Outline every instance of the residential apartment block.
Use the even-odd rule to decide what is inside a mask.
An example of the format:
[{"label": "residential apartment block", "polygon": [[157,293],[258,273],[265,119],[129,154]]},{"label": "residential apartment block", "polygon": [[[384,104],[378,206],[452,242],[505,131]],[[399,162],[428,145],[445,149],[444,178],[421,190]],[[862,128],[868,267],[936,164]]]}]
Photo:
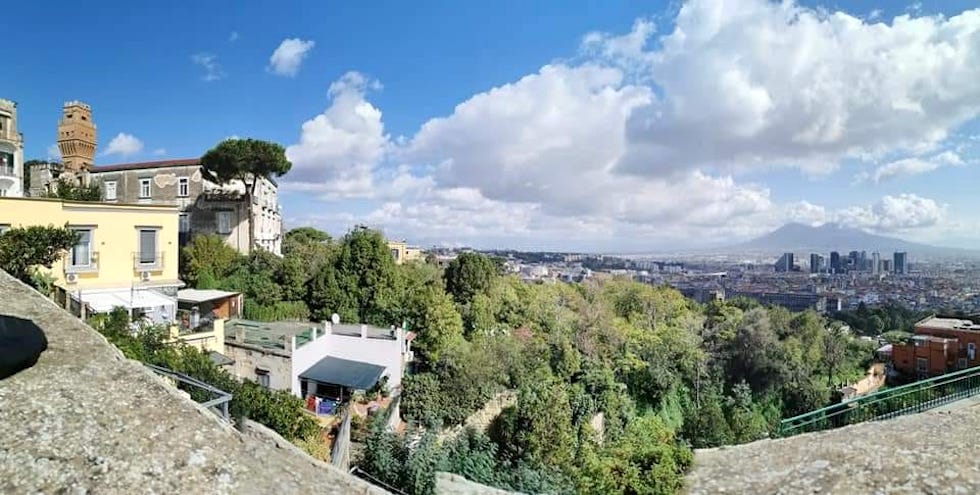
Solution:
[{"label": "residential apartment block", "polygon": [[23,136],[17,129],[17,104],[9,100],[0,99],[0,197],[20,197],[24,195],[22,190],[23,174]]},{"label": "residential apartment block", "polygon": [[156,323],[174,322],[177,290],[184,284],[178,279],[178,231],[177,208],[169,205],[110,204],[39,198],[0,198],[0,229],[38,225],[68,226],[79,234],[79,242],[49,270],[56,287],[54,299],[79,316],[91,312],[107,312],[118,306],[127,308],[134,317],[144,316]]},{"label": "residential apartment block", "polygon": [[413,335],[400,328],[382,328],[365,325],[353,325],[325,323],[281,322],[262,323],[231,319],[227,324],[225,335],[225,354],[234,361],[231,371],[240,378],[252,380],[268,388],[289,391],[299,397],[315,396],[337,402],[349,397],[354,390],[366,390],[384,379],[391,390],[399,390],[406,368],[414,356],[410,345]]},{"label": "residential apartment block", "polygon": [[[82,173],[88,182],[101,185],[104,202],[118,204],[139,204],[176,205],[179,211],[178,225],[181,245],[186,244],[195,234],[215,234],[223,237],[228,245],[245,254],[249,253],[253,244],[281,256],[282,227],[281,208],[278,202],[277,183],[260,177],[250,204],[245,199],[246,185],[239,181],[223,184],[217,184],[207,179],[198,159],[184,159],[110,165],[92,167]],[[56,165],[46,164],[31,171],[32,194],[49,189],[62,172]],[[250,224],[250,211],[255,225]]]},{"label": "residential apartment block", "polygon": [[933,316],[925,319],[915,325],[914,336],[907,342],[893,344],[891,353],[894,369],[908,375],[921,376],[937,375],[958,369],[963,369],[980,365],[977,349],[980,344],[980,324],[970,320],[951,318],[941,318]]}]

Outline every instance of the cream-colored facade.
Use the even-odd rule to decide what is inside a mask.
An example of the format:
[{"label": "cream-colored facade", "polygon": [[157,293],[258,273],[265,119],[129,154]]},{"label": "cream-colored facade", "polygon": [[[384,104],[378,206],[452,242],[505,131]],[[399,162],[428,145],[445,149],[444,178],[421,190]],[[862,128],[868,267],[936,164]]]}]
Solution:
[{"label": "cream-colored facade", "polygon": [[178,279],[178,216],[176,206],[119,204],[65,201],[58,199],[30,198],[0,198],[0,229],[36,225],[67,226],[79,232],[80,242],[49,269],[59,290],[55,297],[70,308],[77,308],[76,314],[92,311],[103,312],[118,306],[127,307],[134,315],[143,315],[157,323],[173,322],[176,310],[176,290],[184,284]]},{"label": "cream-colored facade", "polygon": [[170,327],[169,331],[170,341],[173,342],[180,341],[188,345],[199,349],[206,352],[211,351],[225,355],[225,334],[224,329],[225,319],[217,318],[206,327],[183,331],[176,325]]},{"label": "cream-colored facade", "polygon": [[393,241],[389,240],[387,243],[389,249],[396,263],[399,264],[416,260],[422,259],[422,252],[421,248],[408,245],[406,241]]}]

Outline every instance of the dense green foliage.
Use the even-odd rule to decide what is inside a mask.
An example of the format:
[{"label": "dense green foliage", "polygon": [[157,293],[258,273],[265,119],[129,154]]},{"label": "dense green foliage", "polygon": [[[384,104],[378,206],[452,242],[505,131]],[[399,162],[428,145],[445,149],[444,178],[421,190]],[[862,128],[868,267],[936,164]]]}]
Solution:
[{"label": "dense green foliage", "polygon": [[497,267],[491,259],[484,255],[466,252],[461,254],[451,261],[445,271],[446,289],[453,297],[456,302],[462,305],[468,305],[477,294],[486,292],[490,287],[497,272]]},{"label": "dense green foliage", "polygon": [[58,198],[66,200],[77,201],[99,202],[103,200],[101,187],[98,183],[88,184],[81,184],[73,180],[62,179],[57,182],[57,185],[45,196],[51,198]]},{"label": "dense green foliage", "polygon": [[37,281],[43,278],[37,275],[35,268],[41,266],[49,268],[56,261],[78,241],[78,234],[67,227],[41,226],[11,228],[0,234],[0,268],[15,277],[26,283],[37,286]]},{"label": "dense green foliage", "polygon": [[240,292],[244,295],[244,318],[263,321],[284,320],[305,320],[310,316],[306,302],[302,299],[306,292],[307,277],[302,267],[309,266],[307,259],[313,246],[287,241],[284,245],[285,257],[281,258],[261,249],[256,249],[247,256],[241,255],[216,235],[197,235],[181,250],[180,267],[182,279],[198,289],[219,289]]},{"label": "dense green foliage", "polygon": [[[311,319],[322,320],[337,312],[342,319],[384,326],[403,324],[417,335],[412,345],[417,357],[413,372],[403,379],[400,410],[410,429],[402,435],[387,431],[378,423],[369,430],[359,467],[377,479],[409,493],[431,494],[435,471],[452,471],[482,483],[529,493],[669,493],[677,491],[692,460],[691,448],[751,441],[768,436],[782,418],[831,404],[839,387],[864,375],[875,347],[814,312],[794,313],[740,299],[699,306],[672,289],[619,280],[573,284],[531,284],[501,273],[493,259],[479,254],[464,254],[446,270],[423,262],[395,265],[381,233],[358,226],[336,242],[312,228],[287,233],[282,259],[262,253],[231,257],[210,240],[188,248],[184,262],[200,274],[195,283],[239,290],[272,319],[283,305],[308,310]],[[436,432],[460,424],[502,391],[512,390],[518,400],[500,413],[485,432],[471,431],[442,442]]]},{"label": "dense green foliage", "polygon": [[894,302],[889,302],[882,306],[869,309],[864,303],[860,303],[857,310],[836,312],[833,317],[848,324],[855,332],[861,335],[874,336],[893,331],[912,332],[915,323],[929,315],[928,312],[916,311]]},{"label": "dense green foliage", "polygon": [[[202,381],[234,395],[230,405],[230,413],[237,418],[245,417],[265,425],[291,440],[318,438],[319,428],[315,419],[303,412],[303,402],[286,391],[275,391],[267,389],[251,381],[239,381],[213,363],[208,355],[196,348],[167,342],[165,327],[150,327],[131,330],[127,310],[117,307],[112,313],[97,315],[90,319],[90,324],[104,335],[129,358],[171,369]],[[187,390],[194,396],[201,393],[199,389],[191,388]]]},{"label": "dense green foliage", "polygon": [[[690,447],[707,447],[751,441],[769,436],[781,418],[832,404],[837,388],[864,375],[874,347],[813,312],[795,313],[742,300],[699,306],[672,289],[616,280],[578,284],[529,284],[494,272],[488,284],[469,284],[455,304],[468,330],[435,353],[425,353],[414,374],[403,380],[401,411],[408,423],[433,428],[458,425],[497,393],[508,388],[517,392],[517,404],[498,415],[486,434],[468,433],[469,451],[452,442],[441,444],[423,439],[418,444],[391,434],[369,446],[361,468],[386,470],[385,481],[411,493],[428,493],[428,481],[419,481],[417,470],[409,477],[401,470],[413,448],[432,450],[424,454],[437,468],[463,474],[476,481],[523,492],[576,493],[671,493],[677,491],[692,460]],[[465,449],[473,463],[448,461],[451,453]],[[380,459],[395,459],[388,468],[380,468]],[[446,293],[453,277],[446,272]],[[428,328],[419,326],[420,340]]]},{"label": "dense green foliage", "polygon": [[284,148],[276,143],[248,138],[250,139],[226,139],[213,148],[207,151],[201,158],[201,164],[207,174],[220,183],[225,183],[239,179],[242,183],[251,185],[249,193],[254,192],[255,178],[269,178],[284,175],[291,169],[291,162],[286,158]]}]

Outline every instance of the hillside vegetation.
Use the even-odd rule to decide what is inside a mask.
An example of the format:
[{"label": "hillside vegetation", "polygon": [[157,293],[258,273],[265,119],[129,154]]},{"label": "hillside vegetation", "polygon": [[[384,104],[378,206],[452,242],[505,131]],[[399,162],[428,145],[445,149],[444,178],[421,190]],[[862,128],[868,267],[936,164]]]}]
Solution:
[{"label": "hillside vegetation", "polygon": [[[780,419],[830,404],[837,386],[863,376],[874,349],[813,312],[793,313],[781,308],[765,308],[744,300],[700,306],[672,289],[619,280],[573,284],[532,284],[502,273],[498,261],[473,252],[461,255],[445,269],[423,262],[395,265],[379,232],[357,227],[338,242],[311,228],[288,233],[282,259],[260,252],[244,258],[201,236],[184,253],[185,278],[200,286],[244,291],[252,316],[326,319],[335,312],[343,319],[385,326],[402,323],[417,334],[415,370],[403,381],[401,413],[410,426],[405,434],[388,433],[379,420],[372,426],[359,467],[385,483],[413,494],[431,493],[436,470],[452,471],[480,483],[528,493],[674,493],[693,459],[691,449],[751,441],[768,436]],[[440,444],[436,431],[459,424],[498,392],[509,389],[517,392],[516,405],[503,411],[486,432],[471,431]]]}]

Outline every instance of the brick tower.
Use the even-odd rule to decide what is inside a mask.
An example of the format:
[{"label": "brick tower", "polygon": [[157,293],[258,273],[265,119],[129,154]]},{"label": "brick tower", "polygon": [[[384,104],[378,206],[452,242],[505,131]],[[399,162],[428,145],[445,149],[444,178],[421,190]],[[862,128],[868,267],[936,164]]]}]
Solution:
[{"label": "brick tower", "polygon": [[65,103],[63,110],[63,116],[58,125],[58,144],[65,171],[75,173],[88,171],[94,163],[97,141],[96,126],[93,121],[91,107],[79,101],[70,101]]}]

